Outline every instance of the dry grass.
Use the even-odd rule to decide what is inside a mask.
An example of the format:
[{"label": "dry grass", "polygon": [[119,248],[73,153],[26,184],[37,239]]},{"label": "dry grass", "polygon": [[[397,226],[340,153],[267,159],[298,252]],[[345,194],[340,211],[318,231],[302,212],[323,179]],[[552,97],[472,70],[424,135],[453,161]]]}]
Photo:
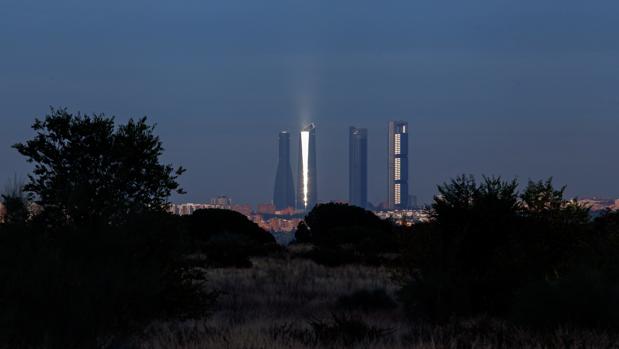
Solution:
[{"label": "dry grass", "polygon": [[[337,299],[358,290],[369,289],[383,289],[392,297],[397,288],[386,269],[377,267],[351,266],[328,268],[317,265],[311,261],[295,259],[291,260],[257,259],[251,269],[213,269],[207,271],[210,287],[222,292],[212,315],[206,320],[177,323],[155,323],[145,332],[141,342],[141,348],[195,349],[200,348],[337,348],[349,347],[368,348],[488,348],[502,347],[523,348],[619,348],[614,335],[601,332],[571,332],[560,329],[549,335],[537,336],[495,321],[480,319],[440,327],[416,326],[407,321],[399,308],[368,311],[340,309],[337,305]],[[320,327],[334,325],[333,314],[366,325],[366,329],[372,328],[386,330],[376,337],[367,337],[356,340],[340,335],[347,330],[337,327],[320,332]]]}]

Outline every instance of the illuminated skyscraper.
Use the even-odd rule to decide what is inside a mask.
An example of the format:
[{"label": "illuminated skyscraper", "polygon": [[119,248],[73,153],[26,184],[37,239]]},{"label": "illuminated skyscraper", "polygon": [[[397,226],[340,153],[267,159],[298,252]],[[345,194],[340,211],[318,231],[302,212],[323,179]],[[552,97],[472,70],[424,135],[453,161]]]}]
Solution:
[{"label": "illuminated skyscraper", "polygon": [[403,209],[408,208],[409,191],[408,174],[408,123],[404,121],[389,121],[388,158],[388,209]]},{"label": "illuminated skyscraper", "polygon": [[292,175],[292,171],[290,163],[290,134],[286,131],[279,132],[279,157],[274,190],[273,203],[276,209],[281,210],[290,207],[295,207],[295,200],[294,185]]},{"label": "illuminated skyscraper", "polygon": [[316,160],[315,131],[315,125],[312,123],[302,129],[300,133],[299,159],[298,166],[298,179],[297,202],[297,208],[307,211],[311,210],[317,202]]},{"label": "illuminated skyscraper", "polygon": [[349,204],[365,208],[367,205],[367,129],[351,127],[349,129]]}]

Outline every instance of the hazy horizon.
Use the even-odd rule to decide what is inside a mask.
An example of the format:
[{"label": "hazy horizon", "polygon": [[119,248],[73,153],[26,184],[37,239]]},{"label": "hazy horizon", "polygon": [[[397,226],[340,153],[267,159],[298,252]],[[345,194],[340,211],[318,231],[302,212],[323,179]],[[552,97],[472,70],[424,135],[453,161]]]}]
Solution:
[{"label": "hazy horizon", "polygon": [[272,200],[277,160],[277,138],[279,130],[291,131],[291,164],[296,175],[298,132],[304,123],[316,122],[318,189],[319,201],[348,199],[348,126],[368,128],[369,199],[373,204],[387,199],[387,121],[404,120],[410,124],[410,190],[423,202],[429,203],[437,185],[461,173],[496,175],[525,180],[553,177],[557,185],[567,185],[568,196],[618,198],[619,143],[619,3],[608,0],[593,3],[540,1],[393,1],[386,3],[364,1],[224,1],[175,3],[163,1],[99,2],[64,0],[53,2],[7,0],[0,15],[0,185],[14,176],[26,177],[30,167],[10,146],[33,136],[29,125],[55,107],[66,107],[72,112],[116,114],[118,122],[147,115],[165,144],[164,160],[189,169],[180,182],[189,194],[172,199],[177,202],[204,202],[217,195],[227,195],[237,203],[260,203]]}]

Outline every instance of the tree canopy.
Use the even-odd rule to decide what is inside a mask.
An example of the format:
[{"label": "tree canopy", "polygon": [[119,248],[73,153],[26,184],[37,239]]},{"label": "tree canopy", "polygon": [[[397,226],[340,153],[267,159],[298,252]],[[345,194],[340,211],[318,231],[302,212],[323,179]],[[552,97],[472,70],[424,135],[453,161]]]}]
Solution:
[{"label": "tree canopy", "polygon": [[[484,177],[478,182],[473,176],[461,176],[439,186],[432,208],[433,219],[428,223],[417,225],[403,248],[406,283],[400,294],[411,315],[442,321],[455,316],[487,315],[520,319],[530,324],[538,322],[559,323],[566,322],[596,325],[600,323],[619,324],[619,318],[615,314],[615,292],[619,278],[617,258],[617,213],[609,213],[592,222],[588,208],[564,197],[564,187],[555,188],[551,180],[531,181],[520,191],[516,180],[504,180],[499,177]],[[582,301],[583,297],[594,301]]]},{"label": "tree canopy", "polygon": [[148,124],[145,117],[116,126],[114,117],[108,117],[103,114],[85,115],[71,113],[65,109],[52,109],[43,120],[36,119],[32,127],[36,132],[35,137],[13,147],[35,165],[24,190],[34,196],[43,209],[59,218],[72,222],[97,222],[110,223],[122,221],[131,214],[164,209],[172,192],[183,193],[176,180],[185,170],[181,167],[176,168],[160,162],[163,149],[161,140],[153,132],[154,126]]}]

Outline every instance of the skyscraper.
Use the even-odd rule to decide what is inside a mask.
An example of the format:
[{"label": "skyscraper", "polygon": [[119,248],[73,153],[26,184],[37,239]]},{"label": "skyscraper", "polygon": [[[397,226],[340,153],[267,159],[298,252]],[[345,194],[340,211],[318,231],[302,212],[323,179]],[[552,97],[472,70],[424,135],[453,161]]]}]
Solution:
[{"label": "skyscraper", "polygon": [[273,201],[276,209],[281,210],[290,207],[295,207],[295,200],[294,185],[292,175],[292,171],[290,163],[290,134],[286,131],[279,132],[279,156],[275,182]]},{"label": "skyscraper", "polygon": [[315,130],[315,125],[312,123],[302,129],[300,133],[299,159],[298,166],[298,179],[297,202],[297,208],[307,211],[313,208],[317,201],[316,161]]},{"label": "skyscraper", "polygon": [[388,209],[403,209],[408,208],[409,191],[408,174],[408,123],[404,121],[389,121],[388,158]]},{"label": "skyscraper", "polygon": [[349,127],[349,203],[353,205],[365,208],[367,205],[367,129],[363,128]]}]

